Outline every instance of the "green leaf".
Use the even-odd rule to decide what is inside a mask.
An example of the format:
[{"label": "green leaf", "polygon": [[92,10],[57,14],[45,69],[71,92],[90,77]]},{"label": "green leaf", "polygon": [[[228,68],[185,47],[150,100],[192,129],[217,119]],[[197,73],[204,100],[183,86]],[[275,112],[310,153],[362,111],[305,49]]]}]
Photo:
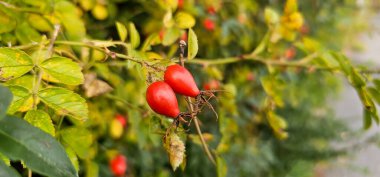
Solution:
[{"label": "green leaf", "polygon": [[130,42],[133,48],[137,48],[139,46],[140,42],[140,37],[138,32],[134,24],[133,23],[129,23],[128,27],[129,27],[128,29],[130,33]]},{"label": "green leaf", "polygon": [[374,79],[373,82],[376,88],[380,90],[380,80],[378,79]]},{"label": "green leaf", "polygon": [[0,80],[2,80],[13,79],[21,76],[30,71],[33,67],[33,63],[31,58],[29,55],[22,51],[17,49],[4,48],[0,48]]},{"label": "green leaf", "polygon": [[86,177],[98,177],[99,175],[99,165],[96,163],[92,161],[90,161],[86,163]]},{"label": "green leaf", "polygon": [[333,52],[331,52],[332,56],[334,56],[335,60],[339,63],[340,67],[345,75],[348,76],[351,74],[352,65],[350,63],[347,58],[343,55],[339,53]]},{"label": "green leaf", "polygon": [[377,89],[373,87],[368,87],[370,88],[367,88],[372,97],[377,103],[378,104],[380,104],[380,93]]},{"label": "green leaf", "polygon": [[26,75],[24,75],[18,78],[14,79],[11,80],[6,82],[6,85],[14,85],[21,86],[31,91],[33,89],[33,85],[34,79],[32,75],[28,74]]},{"label": "green leaf", "polygon": [[271,8],[267,7],[268,8],[265,8],[264,14],[265,18],[265,22],[266,22],[268,26],[277,24],[279,21],[279,16],[277,12]]},{"label": "green leaf", "polygon": [[83,127],[71,127],[69,128],[63,129],[60,133],[61,136],[65,143],[69,145],[76,153],[80,158],[85,159],[89,156],[90,148],[93,142],[93,138],[91,132]]},{"label": "green leaf", "polygon": [[169,29],[165,31],[165,33],[162,43],[164,46],[168,46],[173,44],[180,36],[181,34],[179,29],[177,28],[169,28]]},{"label": "green leaf", "polygon": [[86,100],[79,95],[69,90],[62,88],[54,87],[52,88],[47,88],[39,91],[38,95],[42,102],[56,111],[58,114],[63,115],[67,115],[79,120],[82,121],[86,120],[88,117],[88,108],[86,102]]},{"label": "green leaf", "polygon": [[34,127],[25,121],[19,118],[11,117],[8,116],[0,121],[0,152],[13,160],[20,160],[24,161],[27,167],[40,174],[48,176],[61,177],[77,177],[78,175],[75,169],[71,163],[63,147],[51,135],[47,134],[39,129]]},{"label": "green leaf", "polygon": [[226,162],[223,158],[218,156],[216,160],[217,164],[217,177],[225,177],[227,174],[227,170],[228,168]]},{"label": "green leaf", "polygon": [[372,119],[371,112],[368,110],[364,108],[363,111],[364,116],[363,121],[364,129],[369,129],[371,127],[372,123]]},{"label": "green leaf", "polygon": [[78,63],[74,62],[70,59],[63,57],[55,57],[48,59],[41,63],[41,69],[42,67],[44,72],[43,79],[47,80],[51,82],[61,83],[69,85],[78,85],[83,83],[84,79],[81,69]]},{"label": "green leaf", "polygon": [[286,129],[287,128],[287,124],[285,120],[281,117],[277,115],[272,111],[269,111],[267,114],[267,119],[269,124],[273,130],[276,137],[281,140],[286,139],[288,137],[288,133],[283,129]]},{"label": "green leaf", "polygon": [[191,14],[181,11],[176,14],[174,20],[175,18],[175,22],[177,27],[183,29],[192,28],[195,24],[196,23],[195,19]]},{"label": "green leaf", "polygon": [[53,27],[51,23],[45,18],[41,15],[30,13],[27,19],[30,25],[37,30],[43,32],[48,32],[53,30]]},{"label": "green leaf", "polygon": [[118,32],[119,38],[120,36],[121,41],[125,41],[125,40],[127,37],[127,30],[124,24],[120,23],[121,22],[116,22],[116,27]]},{"label": "green leaf", "polygon": [[55,129],[52,121],[49,115],[45,112],[41,110],[31,110],[27,112],[24,118],[24,119],[32,125],[38,128],[39,128],[47,133],[48,133],[53,136],[55,136]]},{"label": "green leaf", "polygon": [[65,149],[67,154],[70,160],[74,166],[77,171],[79,170],[79,163],[78,158],[76,154],[72,148],[68,147],[66,148]]},{"label": "green leaf", "polygon": [[60,20],[61,21],[64,28],[64,32],[69,40],[79,41],[83,39],[86,35],[86,30],[85,25],[82,19],[78,15],[76,6],[72,3],[68,1],[56,1],[54,5],[55,11],[54,9],[55,14]]},{"label": "green leaf", "polygon": [[268,31],[263,38],[259,44],[252,53],[252,55],[258,55],[266,49],[271,35],[271,33],[272,32]]},{"label": "green leaf", "polygon": [[2,33],[6,33],[10,32],[14,30],[16,26],[16,21],[14,18],[13,20],[11,16],[9,16],[1,10],[0,11],[0,24],[3,24],[1,25],[0,26],[0,34]]},{"label": "green leaf", "polygon": [[196,54],[197,56],[198,48],[198,42],[197,37],[193,30],[190,27],[188,34],[188,58],[189,60],[195,58]]},{"label": "green leaf", "polygon": [[25,22],[21,23],[23,24],[17,25],[15,32],[15,34],[17,38],[20,42],[22,44],[28,44],[34,42],[39,42],[41,39],[41,37],[37,30],[36,30],[29,25],[29,23]]},{"label": "green leaf", "polygon": [[0,152],[0,161],[2,161],[8,166],[12,165],[10,163],[10,159],[6,157],[2,154]]},{"label": "green leaf", "polygon": [[11,85],[7,87],[11,90],[11,91],[13,95],[13,99],[11,104],[8,109],[8,113],[11,114],[12,114],[18,111],[23,112],[27,111],[31,109],[33,105],[33,100],[31,92],[26,88],[25,88],[21,86]]},{"label": "green leaf", "polygon": [[6,87],[0,85],[0,120],[5,116],[8,108],[11,103],[13,97],[11,91]]},{"label": "green leaf", "polygon": [[16,170],[15,170],[11,167],[7,166],[4,162],[0,160],[0,176],[3,177],[21,177],[20,174],[17,173]]}]

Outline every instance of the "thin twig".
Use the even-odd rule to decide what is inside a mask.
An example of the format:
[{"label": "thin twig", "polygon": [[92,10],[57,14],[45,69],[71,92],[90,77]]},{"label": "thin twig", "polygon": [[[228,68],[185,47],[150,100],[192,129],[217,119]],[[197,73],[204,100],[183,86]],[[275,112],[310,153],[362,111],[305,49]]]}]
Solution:
[{"label": "thin twig", "polygon": [[[37,68],[38,70],[37,77],[35,74],[37,81],[34,82],[33,91],[32,96],[33,94],[33,108],[36,109],[37,107],[37,103],[36,103],[38,91],[42,80],[43,70],[39,68]],[[54,43],[58,35],[58,33],[60,29],[60,25],[58,24],[54,26],[54,31],[52,35],[48,49],[48,50],[45,57],[46,59],[49,58],[53,55],[54,51],[53,52],[54,47]],[[35,61],[35,63],[39,63],[39,61]],[[43,44],[40,45],[43,46]]]},{"label": "thin twig", "polygon": [[[194,120],[194,124],[196,128],[197,132],[202,144],[202,146],[206,154],[210,160],[215,166],[216,164],[216,162],[213,156],[210,151],[208,146],[204,138],[196,115],[191,114],[192,120]],[[184,59],[183,61],[184,56],[184,52],[186,44],[182,39],[180,42],[180,56],[179,61],[180,59],[180,63],[184,68]],[[191,113],[194,112],[194,108],[192,104],[192,99],[191,101],[190,97],[185,97],[186,100]]]}]

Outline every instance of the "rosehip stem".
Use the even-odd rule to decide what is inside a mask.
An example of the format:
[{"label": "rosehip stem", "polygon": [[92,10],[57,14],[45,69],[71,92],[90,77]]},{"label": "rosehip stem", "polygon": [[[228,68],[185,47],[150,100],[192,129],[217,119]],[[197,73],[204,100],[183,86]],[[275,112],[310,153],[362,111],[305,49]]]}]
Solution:
[{"label": "rosehip stem", "polygon": [[[199,123],[197,117],[197,116],[192,114],[194,111],[194,107],[190,98],[191,97],[185,97],[186,100],[191,113],[191,120],[194,120],[194,124],[196,128],[197,132],[198,135],[201,141],[202,146],[206,154],[211,162],[215,165],[216,165],[216,162],[213,156],[210,151],[208,146],[202,134]],[[186,43],[185,41],[181,40],[179,45],[180,49],[180,56],[179,58],[181,66],[185,67],[184,64],[184,55],[185,51]]]}]

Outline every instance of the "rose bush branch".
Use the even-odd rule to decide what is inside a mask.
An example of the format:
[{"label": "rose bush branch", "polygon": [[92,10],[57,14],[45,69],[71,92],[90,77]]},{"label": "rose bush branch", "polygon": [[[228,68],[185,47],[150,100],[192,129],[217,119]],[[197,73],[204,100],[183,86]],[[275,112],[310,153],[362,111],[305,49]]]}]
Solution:
[{"label": "rose bush branch", "polygon": [[[191,114],[192,118],[190,119],[194,120],[194,124],[196,128],[197,132],[198,135],[201,141],[202,146],[206,154],[211,162],[215,165],[216,165],[216,162],[213,156],[210,151],[208,146],[204,138],[196,115]],[[180,58],[179,58],[181,66],[185,67],[184,62],[184,53],[186,44],[185,42],[181,40],[180,43]],[[193,106],[191,98],[186,96],[185,98],[191,113],[194,112],[194,106]]]}]

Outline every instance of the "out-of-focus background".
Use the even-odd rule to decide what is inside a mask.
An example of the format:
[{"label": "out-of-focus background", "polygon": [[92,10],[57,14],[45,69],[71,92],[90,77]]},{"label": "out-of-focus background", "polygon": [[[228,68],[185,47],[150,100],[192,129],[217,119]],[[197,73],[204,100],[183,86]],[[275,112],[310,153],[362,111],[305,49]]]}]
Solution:
[{"label": "out-of-focus background", "polygon": [[[330,164],[333,164],[329,167],[325,176],[330,177],[338,176],[345,177],[360,177],[365,176],[374,177],[380,174],[380,150],[378,144],[370,144],[370,145],[359,148],[357,150],[348,152],[348,156],[336,159]],[[365,131],[362,130],[362,120],[356,119],[362,115],[362,111],[360,108],[360,100],[354,93],[355,91],[345,82],[342,92],[339,95],[338,99],[335,100],[331,100],[330,104],[334,109],[336,113],[336,116],[345,121],[349,128],[358,132],[360,132],[364,135],[360,138],[352,140],[352,143],[361,143],[370,137],[379,133],[379,127],[375,126],[369,130]],[[372,18],[369,18],[367,22],[372,25],[374,32],[370,34],[366,32],[358,35],[359,42],[364,46],[363,51],[346,51],[353,61],[359,63],[363,63],[378,67],[380,63],[378,56],[380,52],[380,13],[377,12]]]},{"label": "out-of-focus background", "polygon": [[[30,161],[28,152],[42,152],[35,146],[26,145],[14,135],[28,135],[25,131],[16,129],[3,131],[8,125],[0,126],[0,137],[11,137],[4,140],[0,139],[4,146],[0,146],[0,156],[8,166],[0,164],[1,169],[15,169],[23,176],[55,176],[56,172],[75,175],[76,170],[81,177],[214,177],[376,177],[380,175],[380,145],[378,104],[380,106],[380,0],[146,0],[0,0],[0,83],[12,91],[13,100],[6,113],[29,122],[31,130],[38,128],[51,135],[30,139],[30,143],[40,143],[38,138],[55,137],[50,141],[63,145],[56,153],[38,154]],[[176,106],[189,116],[197,114],[197,119],[186,118],[190,123],[184,123],[155,112],[146,101],[146,90],[153,82],[164,80],[164,72],[168,66],[180,62],[179,43],[183,39],[187,44],[184,51],[185,65],[191,74],[185,82],[195,79],[195,86],[203,91],[189,103],[182,94],[176,93],[177,103],[165,108],[174,112]],[[60,162],[65,162],[67,168],[58,168],[59,163],[45,161],[45,155]],[[203,109],[199,112],[192,110],[188,104]],[[24,151],[11,146],[18,143],[18,147],[26,147]],[[156,90],[150,94],[157,94],[161,90]],[[183,88],[187,84],[177,83]],[[197,129],[198,124],[202,132]]]}]

